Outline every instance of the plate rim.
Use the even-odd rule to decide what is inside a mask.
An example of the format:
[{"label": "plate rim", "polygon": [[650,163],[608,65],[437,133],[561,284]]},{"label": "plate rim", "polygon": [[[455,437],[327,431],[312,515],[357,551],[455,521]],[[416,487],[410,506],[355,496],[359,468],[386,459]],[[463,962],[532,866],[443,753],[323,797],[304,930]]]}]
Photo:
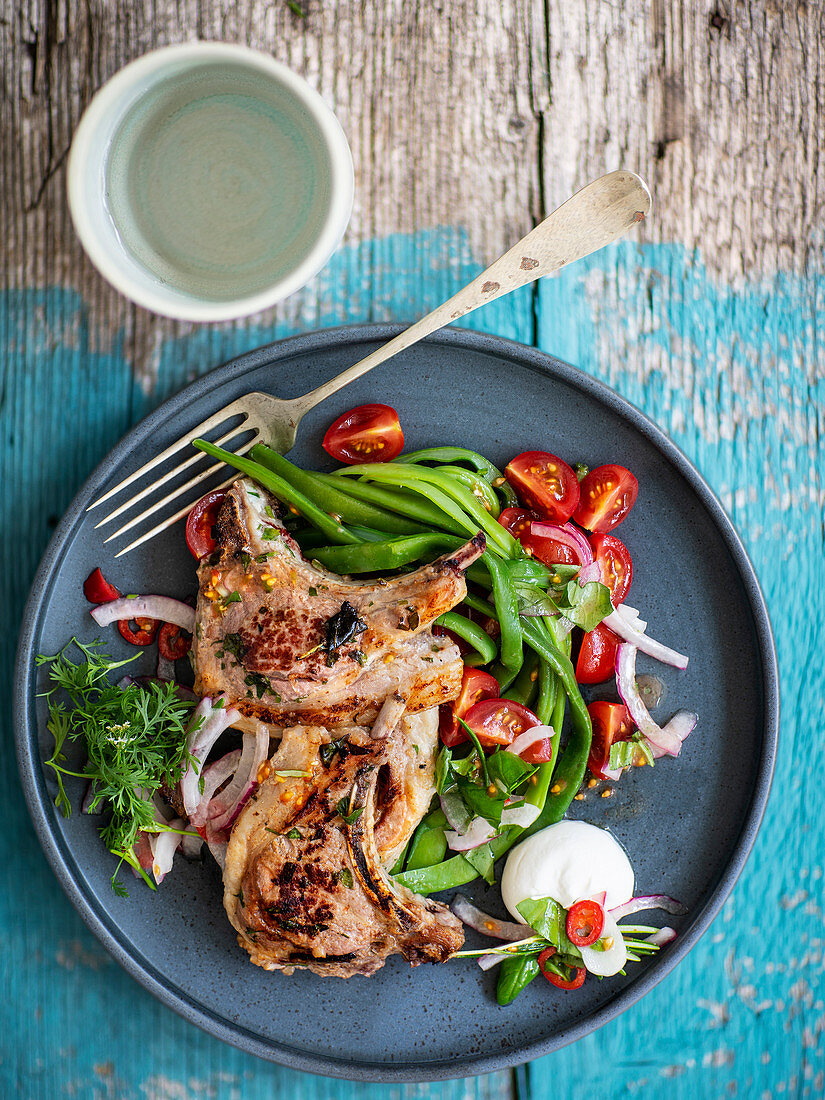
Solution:
[{"label": "plate rim", "polygon": [[212,1035],[248,1053],[290,1068],[343,1079],[374,1082],[438,1081],[492,1072],[544,1056],[594,1031],[624,1012],[668,975],[701,938],[727,899],[751,852],[767,803],[776,759],[779,724],[779,679],[775,641],[761,585],[742,541],[716,494],[687,456],[644,412],[603,382],[540,349],[498,336],[450,326],[426,338],[427,344],[455,346],[512,360],[550,378],[557,378],[616,412],[658,449],[696,493],[719,532],[741,578],[747,596],[761,661],[764,720],[761,752],[750,800],[731,858],[701,910],[670,951],[603,1006],[558,1035],[539,1039],[506,1053],[466,1055],[459,1059],[391,1063],[360,1061],[350,1063],[267,1040],[241,1026],[231,1024],[173,984],[136,950],[126,950],[104,908],[82,891],[77,877],[83,877],[72,853],[51,827],[54,808],[45,786],[31,691],[34,650],[42,613],[49,596],[48,578],[94,491],[107,479],[109,470],[174,412],[238,375],[309,351],[387,341],[408,327],[402,324],[381,323],[320,329],[277,340],[235,356],[170,396],[129,430],[104,457],[79,488],[49,541],[33,580],[21,622],[13,680],[13,723],[19,774],[30,817],[42,849],[63,890],[93,934],[132,977],[169,1008]]}]

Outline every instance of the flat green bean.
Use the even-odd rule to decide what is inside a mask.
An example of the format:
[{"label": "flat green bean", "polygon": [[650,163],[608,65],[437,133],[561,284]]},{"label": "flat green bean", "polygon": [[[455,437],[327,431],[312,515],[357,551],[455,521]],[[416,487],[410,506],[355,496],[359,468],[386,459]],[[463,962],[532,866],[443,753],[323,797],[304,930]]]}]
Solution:
[{"label": "flat green bean", "polygon": [[521,669],[512,684],[506,692],[502,693],[502,697],[522,704],[527,706],[527,701],[536,689],[538,658],[533,654],[529,654],[525,658]]},{"label": "flat green bean", "polygon": [[490,484],[484,479],[471,471],[455,466],[439,466],[438,473],[454,478],[465,486],[480,500],[482,504],[494,519],[498,519],[500,512],[500,506],[495,492]]},{"label": "flat green bean", "polygon": [[340,574],[355,574],[388,571],[421,560],[430,560],[442,553],[457,549],[463,545],[463,540],[446,534],[430,533],[379,542],[362,543],[356,546],[323,546],[313,550],[313,556],[327,568]]},{"label": "flat green bean", "polygon": [[249,458],[260,463],[292,485],[329,514],[336,515],[345,523],[358,525],[391,534],[410,535],[424,531],[421,525],[382,507],[354,498],[342,490],[340,482],[328,483],[318,474],[300,469],[282,455],[263,444],[256,444],[249,452]]},{"label": "flat green bean", "polygon": [[414,464],[430,462],[438,464],[445,463],[466,462],[482,475],[487,482],[498,490],[505,502],[505,508],[518,505],[517,495],[498,468],[481,454],[464,448],[454,447],[437,447],[417,451],[398,456],[394,461],[399,464]]},{"label": "flat green bean", "polygon": [[[520,545],[506,529],[494,519],[467,487],[450,477],[428,467],[410,466],[397,466],[392,463],[373,463],[339,469],[334,476],[345,477],[365,477],[373,481],[386,482],[421,493],[442,508],[458,522],[474,524],[482,529],[494,547],[506,558],[521,557],[522,551]],[[452,503],[452,507],[445,503],[445,497]]]},{"label": "flat green bean", "polygon": [[354,545],[360,544],[363,540],[335,520],[301,492],[278,475],[266,467],[249,459],[225,450],[205,440],[195,439],[192,445],[203,452],[223,461],[228,465],[248,475],[269,491],[281,501],[291,506],[308,521],[322,531],[333,542]]},{"label": "flat green bean", "polygon": [[465,529],[443,513],[437,506],[422,498],[420,494],[397,488],[376,485],[348,479],[325,473],[315,474],[325,484],[331,483],[348,495],[409,517],[428,526],[442,529],[457,535],[463,534]]},{"label": "flat green bean", "polygon": [[474,647],[482,659],[482,664],[487,664],[494,660],[498,654],[498,648],[494,640],[477,624],[453,611],[441,615],[435,620],[437,624],[449,630],[460,637]]},{"label": "flat green bean", "polygon": [[517,595],[503,564],[493,553],[485,552],[483,559],[490,573],[495,604],[495,609],[501,630],[500,648],[502,665],[506,668],[517,672],[521,666],[523,658],[522,632],[519,621]]}]

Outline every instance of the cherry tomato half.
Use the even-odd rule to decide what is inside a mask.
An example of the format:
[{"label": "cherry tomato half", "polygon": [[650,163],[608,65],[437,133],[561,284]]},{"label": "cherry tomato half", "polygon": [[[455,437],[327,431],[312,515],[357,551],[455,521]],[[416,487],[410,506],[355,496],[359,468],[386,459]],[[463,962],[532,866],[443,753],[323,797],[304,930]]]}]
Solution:
[{"label": "cherry tomato half", "polygon": [[185,535],[188,548],[194,557],[199,560],[215,550],[215,540],[213,536],[213,528],[217,519],[218,512],[225,495],[224,490],[214,490],[203,497],[195,504],[189,513],[186,523]]},{"label": "cherry tomato half", "polygon": [[538,518],[535,512],[513,507],[504,510],[498,520],[522,545],[530,554],[546,565],[567,564],[579,564],[578,556],[570,546],[554,538],[531,534],[531,524]]},{"label": "cherry tomato half", "polygon": [[536,514],[522,508],[511,507],[503,510],[500,515],[498,522],[515,538],[521,540],[523,536],[530,534],[530,523],[537,518]]},{"label": "cherry tomato half", "polygon": [[582,967],[572,968],[572,977],[568,979],[563,978],[552,970],[547,969],[547,962],[555,953],[555,948],[548,948],[539,955],[538,964],[541,971],[545,978],[558,988],[566,990],[571,990],[579,988],[583,985],[587,971]]},{"label": "cherry tomato half", "polygon": [[325,434],[322,446],[336,460],[348,464],[390,461],[402,452],[404,444],[404,437],[397,412],[391,407],[381,404],[367,404],[353,409],[336,419]]},{"label": "cherry tomato half", "polygon": [[567,522],[576,510],[580,499],[579,482],[573,469],[561,459],[549,453],[537,451],[529,451],[516,456],[506,467],[505,476],[526,506],[536,510],[551,522],[561,524]]},{"label": "cherry tomato half", "polygon": [[598,701],[587,706],[593,728],[593,734],[588,762],[588,768],[596,778],[605,778],[604,769],[608,766],[611,745],[615,742],[628,740],[635,727],[626,707],[621,704]]},{"label": "cherry tomato half", "polygon": [[623,521],[634,505],[638,494],[638,483],[636,477],[627,469],[619,465],[611,464],[598,467],[587,474],[581,485],[581,496],[573,515],[574,521],[592,533],[605,533]]},{"label": "cherry tomato half", "polygon": [[192,636],[173,623],[164,623],[160,629],[158,639],[159,652],[161,656],[168,660],[174,661],[183,658],[189,651],[192,641]]},{"label": "cherry tomato half", "polygon": [[110,602],[121,597],[121,593],[118,589],[105,580],[100,569],[96,568],[89,576],[83,584],[83,592],[86,599],[91,603],[98,604]]},{"label": "cherry tomato half", "polygon": [[473,731],[484,748],[493,748],[500,745],[508,745],[519,735],[526,730],[540,724],[536,715],[526,707],[516,702],[507,699],[489,698],[473,705],[464,716],[464,721]]},{"label": "cherry tomato half", "polygon": [[[132,620],[128,619],[119,620],[117,624],[119,632],[126,641],[135,646],[144,647],[150,645],[157,635],[160,624],[159,620],[143,617]],[[132,629],[131,623],[134,622],[136,629]]]},{"label": "cherry tomato half", "polygon": [[617,648],[620,640],[617,635],[601,622],[591,631],[584,634],[576,665],[576,678],[579,684],[593,684],[604,683],[614,675]]},{"label": "cherry tomato half", "polygon": [[632,559],[627,547],[613,534],[596,534],[590,537],[595,559],[600,566],[603,583],[610,589],[613,606],[616,607],[624,601],[631,587],[633,571]]},{"label": "cherry tomato half", "polygon": [[439,720],[440,736],[443,743],[450,748],[454,747],[468,740],[466,733],[456,720],[464,717],[471,708],[482,700],[498,699],[500,689],[498,682],[490,675],[478,669],[465,667],[463,673],[461,689],[458,698],[451,703],[441,706]]},{"label": "cherry tomato half", "polygon": [[603,930],[605,915],[602,906],[590,899],[584,899],[573,904],[569,910],[566,920],[566,930],[568,938],[576,947],[583,947],[590,946],[598,940]]}]

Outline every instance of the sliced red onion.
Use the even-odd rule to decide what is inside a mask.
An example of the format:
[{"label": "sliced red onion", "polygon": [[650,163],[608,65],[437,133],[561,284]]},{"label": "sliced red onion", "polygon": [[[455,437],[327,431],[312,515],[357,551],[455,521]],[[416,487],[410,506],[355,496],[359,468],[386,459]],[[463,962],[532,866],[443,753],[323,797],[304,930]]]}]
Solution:
[{"label": "sliced red onion", "polygon": [[189,816],[192,825],[204,825],[208,819],[208,810],[209,804],[218,789],[236,770],[240,762],[242,754],[240,749],[236,749],[227,754],[219,760],[204,768],[202,773],[203,791],[197,806]]},{"label": "sliced red onion", "polygon": [[665,895],[651,895],[632,898],[627,902],[610,910],[616,921],[641,911],[656,909],[675,915],[685,915],[688,910],[683,904]]},{"label": "sliced red onion", "polygon": [[576,556],[580,565],[587,566],[594,560],[591,546],[585,536],[569,522],[563,526],[554,525],[534,520],[530,525],[530,532],[532,536],[551,538],[555,541],[568,547]]},{"label": "sliced red onion", "polygon": [[205,830],[206,834],[206,842],[210,852],[222,870],[224,869],[228,838],[225,831],[212,829],[210,825],[207,825]]},{"label": "sliced red onion", "polygon": [[509,955],[502,953],[488,953],[479,957],[477,961],[479,966],[483,971],[487,971],[502,963]]},{"label": "sliced red onion", "polygon": [[625,603],[623,603],[616,609],[627,622],[641,633],[646,633],[647,621],[643,620],[638,610]]},{"label": "sliced red onion", "polygon": [[258,782],[257,776],[259,768],[267,758],[269,749],[269,733],[267,727],[260,723],[255,734],[245,733],[243,737],[243,746],[241,758],[231,783],[212,799],[209,805],[208,814],[211,826],[216,830],[227,828],[235,818]]},{"label": "sliced red onion", "polygon": [[507,746],[505,750],[519,756],[534,744],[539,741],[550,738],[555,737],[555,731],[552,727],[545,725],[536,725],[526,730],[520,734]]},{"label": "sliced red onion", "polygon": [[541,811],[539,807],[530,803],[523,803],[525,804],[514,806],[510,806],[503,809],[501,817],[501,822],[502,826],[514,825],[523,828],[528,828],[537,818]]},{"label": "sliced red onion", "polygon": [[[698,721],[698,715],[694,713],[682,710],[676,713],[663,729],[676,733],[676,734],[682,742],[695,727]],[[658,746],[651,744],[651,752],[655,760],[669,754]]]},{"label": "sliced red onion", "polygon": [[127,688],[136,684],[135,678],[127,675],[117,681],[116,685],[121,691],[125,691]]},{"label": "sliced red onion", "polygon": [[[149,841],[153,857],[152,871],[156,884],[160,885],[167,873],[172,869],[174,853],[180,845],[182,838],[179,832],[164,831],[160,833],[150,835]],[[170,823],[171,829],[185,829],[185,822],[180,819],[175,819]]]},{"label": "sliced red onion", "polygon": [[527,924],[519,924],[498,919],[486,913],[479,909],[463,895],[457,894],[453,899],[450,907],[452,911],[464,924],[483,935],[497,938],[508,942],[512,942],[523,939],[531,935],[533,930]]},{"label": "sliced red onion", "polygon": [[635,677],[635,666],[637,649],[634,645],[623,643],[617,648],[616,663],[616,681],[619,694],[627,707],[631,717],[642,734],[654,745],[660,748],[664,753],[674,756],[679,754],[682,742],[677,734],[668,729],[659,727],[650,715],[642,700]]},{"label": "sliced red onion", "polygon": [[[195,811],[201,798],[199,787],[199,780],[203,763],[215,742],[225,730],[239,720],[242,716],[233,708],[225,706],[213,707],[210,697],[205,697],[197,706],[190,721],[190,731],[187,749],[194,762],[189,764],[181,779],[181,791],[185,812],[190,818]],[[203,722],[198,726],[200,718]]]},{"label": "sliced red onion", "polygon": [[[603,619],[603,624],[626,641],[648,655],[662,662],[682,670],[688,666],[688,657],[678,653],[644,634],[630,622],[627,616],[623,614],[623,604]],[[112,605],[102,605],[107,608]]]},{"label": "sliced red onion", "polygon": [[606,768],[602,768],[602,773],[604,778],[611,781],[618,781],[621,777],[625,769],[623,768],[612,769]]},{"label": "sliced red onion", "polygon": [[578,582],[582,585],[591,582],[601,582],[602,576],[601,568],[598,562],[594,561],[580,568],[578,576]]},{"label": "sliced red onion", "polygon": [[101,627],[119,620],[130,620],[139,617],[151,618],[176,625],[189,633],[193,633],[195,628],[195,610],[183,602],[170,597],[155,595],[148,595],[114,600],[91,609],[90,614]]},{"label": "sliced red onion", "polygon": [[166,682],[175,680],[175,666],[174,661],[159,655],[158,659],[156,675],[157,679]]},{"label": "sliced red onion", "polygon": [[445,831],[445,835],[449,848],[455,851],[466,851],[477,847],[489,840],[495,835],[496,829],[482,817],[477,817],[472,822],[468,830],[464,834],[449,830]]},{"label": "sliced red onion", "polygon": [[185,859],[192,861],[199,860],[204,842],[203,838],[196,833],[187,833],[181,837],[181,852]]},{"label": "sliced red onion", "polygon": [[665,926],[646,938],[646,942],[662,947],[672,942],[677,938],[677,934],[675,930],[669,926]]}]

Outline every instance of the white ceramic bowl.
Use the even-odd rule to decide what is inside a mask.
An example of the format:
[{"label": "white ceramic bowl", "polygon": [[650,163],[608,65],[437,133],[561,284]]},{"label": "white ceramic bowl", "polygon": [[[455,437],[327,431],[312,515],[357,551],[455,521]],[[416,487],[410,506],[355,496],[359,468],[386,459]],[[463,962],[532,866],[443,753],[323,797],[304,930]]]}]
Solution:
[{"label": "white ceramic bowl", "polygon": [[[343,129],[323,99],[299,76],[267,55],[236,44],[196,42],[157,49],[126,66],[97,92],[81,120],[72,143],[67,172],[68,199],[73,222],[84,247],[99,272],[123,295],[155,313],[183,320],[217,322],[247,316],[271,306],[303,287],[327,262],[343,236],[351,215],[354,187],[352,157]],[[141,96],[172,77],[215,62],[235,65],[278,86],[278,94],[291,102],[308,139],[322,145],[329,174],[317,182],[325,198],[304,238],[305,246],[295,250],[279,264],[280,271],[270,284],[245,297],[212,299],[185,292],[170,285],[146,267],[124,244],[107,207],[106,168],[111,141],[130,109]]]}]

